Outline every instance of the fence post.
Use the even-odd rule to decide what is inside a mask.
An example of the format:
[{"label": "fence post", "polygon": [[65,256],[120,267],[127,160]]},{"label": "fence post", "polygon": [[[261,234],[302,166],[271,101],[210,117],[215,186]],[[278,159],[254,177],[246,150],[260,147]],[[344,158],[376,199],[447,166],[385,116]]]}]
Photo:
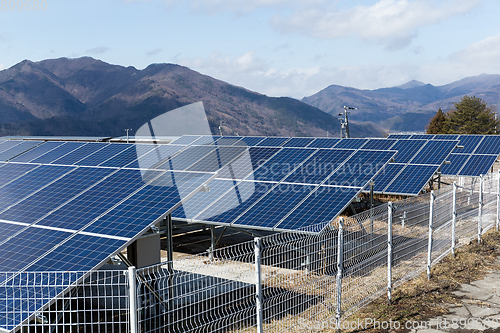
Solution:
[{"label": "fence post", "polygon": [[430,279],[431,269],[431,259],[433,240],[432,238],[433,234],[433,215],[434,207],[435,195],[433,190],[432,189],[430,196],[430,202],[429,223],[429,227],[428,244],[428,248],[427,269],[427,276],[428,280]]},{"label": "fence post", "polygon": [[255,252],[255,256],[256,290],[256,308],[257,330],[258,333],[263,333],[263,318],[262,295],[262,289],[261,266],[261,240],[258,236],[254,238]]},{"label": "fence post", "polygon": [[137,296],[136,273],[136,268],[133,266],[130,267],[128,267],[128,273],[129,295],[129,307],[130,319],[129,317],[130,325],[130,333],[138,333],[137,306]]},{"label": "fence post", "polygon": [[497,210],[496,227],[496,231],[499,231],[500,219],[500,169],[498,172],[497,191]]},{"label": "fence post", "polygon": [[479,194],[478,216],[478,243],[482,242],[481,241],[482,229],[482,219],[483,211],[482,213],[483,203],[483,175],[480,175]]},{"label": "fence post", "polygon": [[337,261],[337,289],[336,310],[336,314],[337,330],[340,330],[341,324],[341,297],[342,285],[343,263],[343,234],[344,222],[343,217],[340,217],[339,220],[338,238]]},{"label": "fence post", "polygon": [[456,237],[456,222],[457,214],[456,205],[457,185],[455,181],[453,184],[452,209],[452,241],[451,248],[452,256],[455,257]]},{"label": "fence post", "polygon": [[393,247],[392,240],[392,235],[393,213],[393,203],[388,201],[388,244],[387,263],[388,267],[387,276],[387,280],[388,286],[387,284],[388,292],[388,300],[389,304],[391,302],[392,284],[392,245]]}]

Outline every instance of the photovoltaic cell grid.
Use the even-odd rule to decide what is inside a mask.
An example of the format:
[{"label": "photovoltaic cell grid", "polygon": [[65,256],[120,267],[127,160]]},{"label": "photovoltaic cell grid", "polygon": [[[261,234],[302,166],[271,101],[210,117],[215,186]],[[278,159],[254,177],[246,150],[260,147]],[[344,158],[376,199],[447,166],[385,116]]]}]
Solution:
[{"label": "photovoltaic cell grid", "polygon": [[[74,270],[89,270],[97,267],[157,222],[214,177],[213,173],[118,168],[131,163],[141,154],[147,155],[155,150],[155,145],[144,145],[136,150],[136,146],[124,144],[59,142],[36,143],[10,142],[10,149],[21,147],[28,150],[25,157],[21,154],[7,163],[0,163],[0,220],[2,231],[0,238],[0,270],[11,272],[13,280],[21,271]],[[37,307],[26,312],[15,322],[6,323],[4,318],[0,318],[0,327],[12,329],[30,316]],[[94,166],[108,162],[116,167],[98,168]],[[174,155],[185,147],[172,149],[173,145],[170,149]],[[1,281],[2,286],[13,281]],[[136,154],[129,154],[132,148]],[[0,303],[0,307],[9,305]],[[33,149],[34,144],[40,145]],[[0,313],[6,313],[3,308]]]}]

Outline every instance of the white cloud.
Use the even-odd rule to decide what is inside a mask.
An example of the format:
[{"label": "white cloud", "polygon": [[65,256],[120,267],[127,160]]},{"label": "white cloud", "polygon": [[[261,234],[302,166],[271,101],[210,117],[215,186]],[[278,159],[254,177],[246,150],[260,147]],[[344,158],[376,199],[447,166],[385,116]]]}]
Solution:
[{"label": "white cloud", "polygon": [[3,70],[5,68],[3,64],[0,63],[0,70]]},{"label": "white cloud", "polygon": [[428,0],[381,0],[371,6],[360,5],[344,10],[339,10],[335,5],[328,8],[314,7],[304,10],[296,11],[287,16],[277,15],[271,20],[271,24],[282,33],[300,33],[317,38],[330,39],[356,36],[366,40],[381,42],[389,49],[398,49],[408,46],[416,35],[419,27],[435,24],[452,17],[469,12],[480,4],[480,0],[446,0],[437,5],[433,2]]},{"label": "white cloud", "polygon": [[110,48],[100,46],[102,47],[96,47],[85,51],[86,53],[95,54],[102,54],[110,50]]},{"label": "white cloud", "polygon": [[160,48],[159,48],[146,52],[147,57],[148,56],[153,56],[158,54],[163,50]]},{"label": "white cloud", "polygon": [[500,57],[500,34],[489,37],[478,42],[470,45],[464,49],[452,55],[450,58],[455,61],[465,64],[469,66],[478,67],[484,67],[482,66],[490,67],[492,66],[498,70],[500,65],[498,60]]}]

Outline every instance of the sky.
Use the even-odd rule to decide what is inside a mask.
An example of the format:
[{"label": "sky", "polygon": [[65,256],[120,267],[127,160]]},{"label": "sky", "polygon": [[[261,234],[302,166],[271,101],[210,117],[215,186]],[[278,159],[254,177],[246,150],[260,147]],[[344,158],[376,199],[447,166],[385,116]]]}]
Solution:
[{"label": "sky", "polygon": [[0,70],[8,68],[25,59],[35,61],[64,57],[73,58],[88,56],[113,64],[143,69],[153,63],[175,63],[224,81],[270,96],[287,96],[299,99],[313,94],[333,84],[363,89],[373,89],[396,86],[414,80],[435,85],[443,85],[463,78],[483,74],[500,74],[500,0],[336,0],[106,0],[96,1],[28,0],[12,1],[0,0]]}]

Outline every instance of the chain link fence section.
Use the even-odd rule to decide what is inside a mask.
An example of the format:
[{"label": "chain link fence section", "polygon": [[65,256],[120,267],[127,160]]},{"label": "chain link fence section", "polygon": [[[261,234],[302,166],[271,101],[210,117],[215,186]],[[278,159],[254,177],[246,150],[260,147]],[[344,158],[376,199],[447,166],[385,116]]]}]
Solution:
[{"label": "chain link fence section", "polygon": [[[3,282],[0,287],[0,303],[3,310],[0,314],[0,327],[19,332],[29,331],[44,332],[129,332],[129,316],[128,279],[122,270],[103,271],[85,272],[43,272],[1,273],[0,278]],[[28,317],[34,310],[38,310],[33,317]],[[21,321],[22,325],[17,326]]]}]

